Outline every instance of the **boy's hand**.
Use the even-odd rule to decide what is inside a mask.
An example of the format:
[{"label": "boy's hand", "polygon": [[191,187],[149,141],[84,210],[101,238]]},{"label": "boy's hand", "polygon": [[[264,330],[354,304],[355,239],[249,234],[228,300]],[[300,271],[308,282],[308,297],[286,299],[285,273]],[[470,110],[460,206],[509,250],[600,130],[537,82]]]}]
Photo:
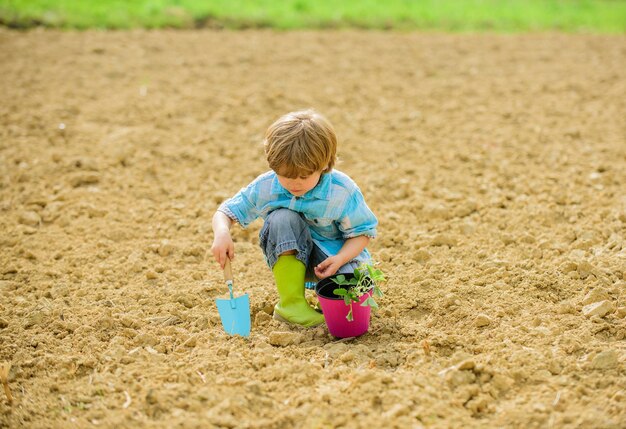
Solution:
[{"label": "boy's hand", "polygon": [[234,247],[234,243],[229,232],[220,234],[216,234],[212,245],[211,250],[216,260],[220,265],[223,270],[226,260],[227,255],[233,261],[235,254]]},{"label": "boy's hand", "polygon": [[316,276],[321,279],[328,277],[336,273],[341,267],[344,263],[343,259],[337,255],[327,258],[315,267],[314,270]]}]

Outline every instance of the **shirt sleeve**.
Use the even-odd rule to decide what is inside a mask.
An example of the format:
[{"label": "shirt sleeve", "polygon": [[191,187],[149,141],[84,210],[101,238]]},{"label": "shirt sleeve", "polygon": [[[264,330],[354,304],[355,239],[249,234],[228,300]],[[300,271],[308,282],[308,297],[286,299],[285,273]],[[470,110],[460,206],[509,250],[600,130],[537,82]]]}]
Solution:
[{"label": "shirt sleeve", "polygon": [[368,237],[375,238],[377,234],[376,228],[379,222],[376,217],[367,205],[361,192],[357,189],[352,195],[341,217],[338,221],[338,226],[344,239],[347,239],[363,235]]},{"label": "shirt sleeve", "polygon": [[231,198],[225,201],[219,206],[218,211],[222,212],[245,228],[252,222],[258,218],[260,214],[254,202],[255,202],[257,193],[253,183],[242,189]]}]

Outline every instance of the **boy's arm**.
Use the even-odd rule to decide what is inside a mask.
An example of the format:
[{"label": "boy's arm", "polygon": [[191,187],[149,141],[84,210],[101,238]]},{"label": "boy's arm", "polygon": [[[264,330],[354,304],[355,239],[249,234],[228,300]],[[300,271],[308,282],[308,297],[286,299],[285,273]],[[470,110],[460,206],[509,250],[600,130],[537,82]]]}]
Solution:
[{"label": "boy's arm", "polygon": [[233,222],[224,212],[218,211],[213,215],[212,224],[214,235],[214,241],[211,250],[215,258],[222,268],[224,267],[227,255],[231,260],[235,257],[234,248],[234,244],[230,233],[230,229],[233,223]]},{"label": "boy's arm", "polygon": [[211,249],[214,256],[223,269],[228,255],[231,260],[235,257],[234,244],[230,233],[230,229],[234,222],[238,222],[242,227],[246,227],[250,223],[260,216],[255,204],[258,196],[257,179],[245,188],[242,189],[231,198],[222,203],[213,217],[212,223],[214,234],[214,241]]},{"label": "boy's arm", "polygon": [[368,244],[370,239],[376,236],[376,227],[378,222],[375,216],[365,202],[362,194],[357,188],[347,205],[341,217],[338,221],[338,227],[342,234],[345,241],[342,247],[337,255],[329,257],[321,263],[315,268],[315,273],[317,277],[324,278],[336,273],[338,269],[359,255]]},{"label": "boy's arm", "polygon": [[370,241],[370,237],[362,235],[346,239],[338,254],[330,257],[326,259],[316,266],[314,270],[317,277],[320,278],[324,278],[335,274],[339,268],[355,258],[360,254]]}]

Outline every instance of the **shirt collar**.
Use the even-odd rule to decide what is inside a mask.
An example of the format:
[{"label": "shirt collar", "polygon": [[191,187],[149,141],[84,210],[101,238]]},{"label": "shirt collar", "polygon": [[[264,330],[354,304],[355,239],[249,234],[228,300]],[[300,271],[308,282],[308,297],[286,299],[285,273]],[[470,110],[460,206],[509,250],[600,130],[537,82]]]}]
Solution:
[{"label": "shirt collar", "polygon": [[[307,199],[313,199],[330,200],[332,179],[332,171],[321,175],[320,180],[315,187],[300,198]],[[283,194],[287,196],[292,196],[280,183],[276,174],[274,174],[271,191],[272,194],[280,195]]]}]

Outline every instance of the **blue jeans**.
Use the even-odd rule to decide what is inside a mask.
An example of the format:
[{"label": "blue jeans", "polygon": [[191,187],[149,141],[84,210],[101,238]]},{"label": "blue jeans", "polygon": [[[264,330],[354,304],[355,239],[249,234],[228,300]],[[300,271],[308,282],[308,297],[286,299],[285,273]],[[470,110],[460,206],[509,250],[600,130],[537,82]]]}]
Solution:
[{"label": "blue jeans", "polygon": [[[259,235],[261,248],[265,256],[267,264],[272,268],[281,254],[287,251],[295,250],[297,259],[304,263],[307,268],[306,280],[316,280],[313,268],[328,257],[313,241],[308,226],[299,213],[288,209],[281,208],[274,211],[269,214]],[[362,261],[357,258],[342,266],[336,273],[352,273]]]}]

